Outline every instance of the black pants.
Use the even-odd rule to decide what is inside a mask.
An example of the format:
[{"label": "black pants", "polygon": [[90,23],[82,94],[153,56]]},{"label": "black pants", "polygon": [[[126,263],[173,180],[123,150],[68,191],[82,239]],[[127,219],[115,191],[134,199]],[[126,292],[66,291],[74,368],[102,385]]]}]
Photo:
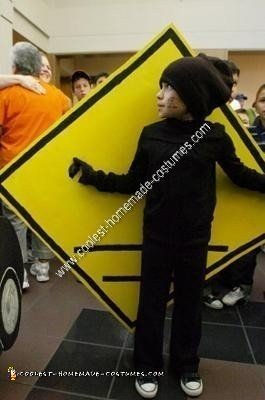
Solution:
[{"label": "black pants", "polygon": [[178,375],[184,372],[196,372],[198,368],[199,358],[197,353],[201,335],[201,300],[205,274],[207,254],[207,244],[186,247],[162,246],[149,241],[144,244],[142,256],[142,269],[139,304],[135,338],[134,356],[136,369],[147,371],[160,370],[163,366],[163,333],[166,305],[169,296],[169,292],[172,275],[174,282],[174,304],[171,331],[170,356],[171,365]]},{"label": "black pants", "polygon": [[224,286],[230,289],[242,285],[246,285],[253,286],[253,280],[256,264],[256,259],[258,252],[259,254],[260,249],[258,248],[245,255],[238,260],[233,263],[225,270],[220,273],[219,278],[219,282]]}]

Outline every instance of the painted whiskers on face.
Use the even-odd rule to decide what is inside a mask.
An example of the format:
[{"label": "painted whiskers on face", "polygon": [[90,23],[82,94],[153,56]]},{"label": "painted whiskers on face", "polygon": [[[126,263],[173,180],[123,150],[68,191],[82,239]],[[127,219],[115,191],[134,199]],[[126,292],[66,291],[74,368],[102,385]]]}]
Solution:
[{"label": "painted whiskers on face", "polygon": [[160,90],[157,95],[157,101],[158,111],[159,117],[164,118],[175,118],[181,120],[189,120],[193,119],[191,115],[188,111],[186,106],[176,91],[167,83],[163,82]]},{"label": "painted whiskers on face", "polygon": [[172,95],[172,97],[168,99],[168,108],[176,109],[178,108],[175,101],[175,99]]}]

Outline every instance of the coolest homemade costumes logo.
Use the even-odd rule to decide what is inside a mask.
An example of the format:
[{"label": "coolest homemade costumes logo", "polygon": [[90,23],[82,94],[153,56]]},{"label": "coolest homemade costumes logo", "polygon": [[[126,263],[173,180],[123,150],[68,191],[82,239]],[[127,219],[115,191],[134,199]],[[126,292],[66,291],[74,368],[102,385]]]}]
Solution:
[{"label": "coolest homemade costumes logo", "polygon": [[15,381],[17,377],[16,372],[16,371],[13,366],[10,366],[7,371],[8,372],[8,376],[11,381]]}]

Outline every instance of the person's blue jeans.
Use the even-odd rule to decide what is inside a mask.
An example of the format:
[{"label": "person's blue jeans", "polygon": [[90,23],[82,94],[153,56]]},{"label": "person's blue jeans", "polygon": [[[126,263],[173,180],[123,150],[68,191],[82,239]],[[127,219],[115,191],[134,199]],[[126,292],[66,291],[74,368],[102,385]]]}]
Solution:
[{"label": "person's blue jeans", "polygon": [[[7,218],[10,221],[14,228],[18,238],[22,254],[23,262],[25,264],[28,260],[27,237],[27,227],[23,221],[19,219],[19,218],[7,205],[3,203],[2,208],[3,216]],[[32,235],[32,253],[35,258],[44,259],[51,259],[55,256],[53,254],[43,243],[33,232]]]}]

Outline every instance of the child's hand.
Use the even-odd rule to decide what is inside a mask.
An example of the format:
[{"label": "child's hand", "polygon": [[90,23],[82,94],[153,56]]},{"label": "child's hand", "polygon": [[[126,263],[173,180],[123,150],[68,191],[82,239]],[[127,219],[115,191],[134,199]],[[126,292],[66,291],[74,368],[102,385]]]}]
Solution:
[{"label": "child's hand", "polygon": [[68,170],[68,173],[70,178],[74,178],[75,175],[79,172],[82,161],[77,158],[73,158],[73,162],[70,166]]},{"label": "child's hand", "polygon": [[95,172],[91,166],[85,162],[75,157],[74,156],[73,161],[73,162],[69,168],[68,172],[70,177],[73,178],[80,171],[81,171],[81,175],[78,181],[79,182],[83,184],[93,184],[95,175]]}]

